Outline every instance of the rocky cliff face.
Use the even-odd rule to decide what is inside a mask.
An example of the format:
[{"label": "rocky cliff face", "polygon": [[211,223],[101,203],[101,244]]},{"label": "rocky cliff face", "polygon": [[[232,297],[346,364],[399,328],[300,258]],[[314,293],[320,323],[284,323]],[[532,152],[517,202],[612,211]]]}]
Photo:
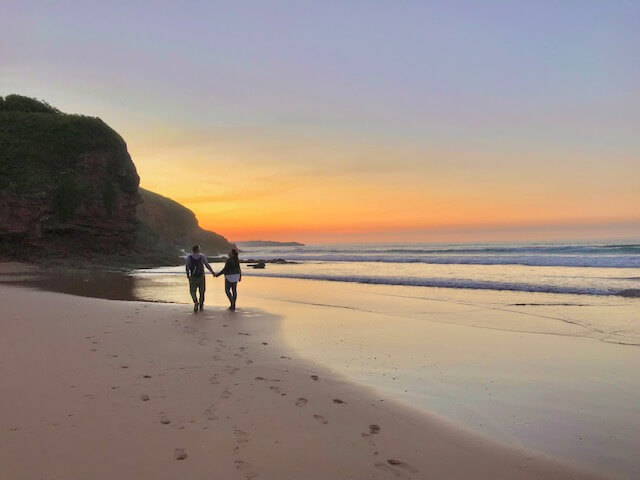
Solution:
[{"label": "rocky cliff face", "polygon": [[99,118],[65,114],[43,102],[16,95],[0,98],[0,257],[61,259],[82,257],[90,262],[118,266],[150,266],[181,262],[180,253],[197,242],[205,252],[212,255],[229,251],[232,246],[223,236],[201,229],[193,212],[172,200],[139,188],[139,177],[123,139]]},{"label": "rocky cliff face", "polygon": [[4,249],[20,249],[27,245],[40,247],[48,252],[76,248],[105,252],[115,251],[132,244],[136,227],[136,209],[139,201],[138,190],[139,178],[124,141],[119,135],[98,118],[64,114],[46,104],[24,97],[12,95],[0,100],[0,240]]},{"label": "rocky cliff face", "polygon": [[138,218],[140,222],[138,242],[140,250],[145,245],[164,245],[165,249],[175,251],[188,250],[194,244],[199,244],[205,254],[214,255],[228,252],[234,246],[224,237],[213,232],[207,231],[201,228],[194,213],[182,205],[173,200],[150,191],[140,188],[139,190],[141,201],[138,207]]}]

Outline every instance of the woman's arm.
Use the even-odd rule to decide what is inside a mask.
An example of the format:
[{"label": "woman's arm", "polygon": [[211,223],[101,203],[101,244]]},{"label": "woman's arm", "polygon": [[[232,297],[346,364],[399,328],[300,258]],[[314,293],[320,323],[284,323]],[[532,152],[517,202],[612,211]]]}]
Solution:
[{"label": "woman's arm", "polygon": [[216,276],[219,276],[224,274],[227,273],[229,267],[229,263],[230,259],[227,259],[226,263],[225,261],[225,265],[221,271],[216,274]]}]

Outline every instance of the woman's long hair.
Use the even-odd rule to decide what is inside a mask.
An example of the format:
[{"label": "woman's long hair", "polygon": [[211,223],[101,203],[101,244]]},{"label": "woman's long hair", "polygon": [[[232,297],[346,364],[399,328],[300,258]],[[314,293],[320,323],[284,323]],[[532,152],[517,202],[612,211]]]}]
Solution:
[{"label": "woman's long hair", "polygon": [[239,266],[239,254],[237,250],[237,249],[233,248],[235,249],[231,249],[230,254],[231,252],[231,257],[238,266]]}]

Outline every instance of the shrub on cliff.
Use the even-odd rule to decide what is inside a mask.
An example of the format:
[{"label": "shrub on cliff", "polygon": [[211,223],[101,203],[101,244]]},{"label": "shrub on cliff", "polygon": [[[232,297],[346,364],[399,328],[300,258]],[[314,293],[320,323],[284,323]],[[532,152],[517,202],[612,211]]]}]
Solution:
[{"label": "shrub on cliff", "polygon": [[14,94],[3,97],[5,98],[0,97],[0,111],[36,112],[41,113],[61,113],[60,111],[46,102],[32,98]]}]

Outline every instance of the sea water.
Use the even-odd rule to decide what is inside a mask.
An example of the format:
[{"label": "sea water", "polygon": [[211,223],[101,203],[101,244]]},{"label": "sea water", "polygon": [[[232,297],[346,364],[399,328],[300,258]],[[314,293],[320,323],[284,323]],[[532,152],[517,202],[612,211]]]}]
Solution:
[{"label": "sea water", "polygon": [[249,274],[254,275],[377,284],[456,288],[598,295],[640,296],[640,242],[594,242],[590,243],[433,244],[394,244],[320,245],[292,247],[247,248],[242,251],[243,258],[262,259],[282,259],[295,264],[274,264],[263,270],[248,270]]}]

